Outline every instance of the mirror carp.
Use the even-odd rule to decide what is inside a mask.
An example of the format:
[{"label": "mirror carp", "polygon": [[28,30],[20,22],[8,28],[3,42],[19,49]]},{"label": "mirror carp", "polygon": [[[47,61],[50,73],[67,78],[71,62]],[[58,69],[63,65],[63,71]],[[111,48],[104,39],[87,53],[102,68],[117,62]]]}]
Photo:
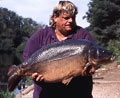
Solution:
[{"label": "mirror carp", "polygon": [[27,61],[25,61],[18,66],[14,66],[14,68],[13,68],[8,75],[8,90],[12,92],[22,78],[26,76],[30,76],[34,73],[36,72],[39,74],[43,75],[44,79],[43,81],[45,82],[49,82],[53,83],[57,82],[61,82],[67,85],[68,85],[72,78],[76,77],[80,75],[83,75],[83,73],[87,73],[88,70],[90,66],[94,67],[95,69],[102,64],[107,63],[109,63],[115,60],[115,58],[116,58],[114,54],[108,50],[96,44],[91,41],[83,39],[77,39],[73,40],[69,39],[70,40],[65,40],[60,42],[56,42],[39,49],[34,53],[32,55]]}]

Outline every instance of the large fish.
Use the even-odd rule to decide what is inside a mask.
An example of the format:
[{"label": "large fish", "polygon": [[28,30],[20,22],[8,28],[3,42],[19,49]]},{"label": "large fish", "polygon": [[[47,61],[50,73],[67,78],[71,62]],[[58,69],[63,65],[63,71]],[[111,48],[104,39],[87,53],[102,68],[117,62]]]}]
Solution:
[{"label": "large fish", "polygon": [[65,84],[68,84],[71,80],[73,78],[77,76],[82,75],[83,72],[87,71],[90,65],[96,68],[99,65],[105,63],[109,63],[115,59],[115,55],[114,55],[109,51],[104,48],[103,48],[88,40],[82,39],[77,39],[75,40],[67,40],[60,42],[54,43],[44,47],[36,51],[29,59],[18,66],[14,67],[10,73],[9,71],[8,86],[9,91],[13,91],[16,86],[22,78],[26,76],[30,76],[34,73],[36,72],[39,74],[43,75],[45,83],[46,82],[53,82],[51,83],[57,82],[61,82]]}]

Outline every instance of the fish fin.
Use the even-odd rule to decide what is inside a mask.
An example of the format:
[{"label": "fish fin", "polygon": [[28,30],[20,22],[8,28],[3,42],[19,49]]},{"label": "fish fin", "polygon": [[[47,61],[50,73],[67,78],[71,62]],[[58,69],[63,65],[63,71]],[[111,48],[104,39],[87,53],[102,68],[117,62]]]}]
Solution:
[{"label": "fish fin", "polygon": [[66,79],[65,79],[61,82],[64,84],[68,85],[69,84],[73,77],[71,77]]},{"label": "fish fin", "polygon": [[9,91],[13,91],[14,89],[20,81],[22,78],[19,74],[18,76],[17,69],[17,67],[15,67],[9,71],[8,74],[8,89]]},{"label": "fish fin", "polygon": [[14,73],[17,68],[17,66],[15,65],[13,65],[9,67],[8,76],[9,77]]},{"label": "fish fin", "polygon": [[87,63],[82,72],[82,76],[89,75],[91,74],[89,73],[91,73],[95,70],[93,66],[89,63]]}]

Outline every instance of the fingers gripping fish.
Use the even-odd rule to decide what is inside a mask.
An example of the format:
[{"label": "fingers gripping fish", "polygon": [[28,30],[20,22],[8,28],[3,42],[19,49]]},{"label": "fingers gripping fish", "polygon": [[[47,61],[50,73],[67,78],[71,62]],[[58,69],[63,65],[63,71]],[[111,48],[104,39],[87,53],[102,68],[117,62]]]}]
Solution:
[{"label": "fingers gripping fish", "polygon": [[12,91],[23,77],[27,76],[31,76],[32,74],[36,72],[39,74],[43,75],[44,79],[44,82],[50,82],[54,83],[57,82],[61,82],[65,84],[69,84],[69,83],[72,79],[73,78],[86,73],[90,67],[94,67],[95,68],[104,63],[108,63],[112,62],[115,58],[115,55],[111,53],[111,52],[100,46],[99,46],[92,42],[88,40],[82,39],[78,39],[74,40],[65,40],[61,42],[54,43],[44,47],[38,50],[34,53],[32,55],[29,59],[18,66],[14,67],[14,71],[13,69],[9,74],[8,83],[8,87],[9,91]]}]

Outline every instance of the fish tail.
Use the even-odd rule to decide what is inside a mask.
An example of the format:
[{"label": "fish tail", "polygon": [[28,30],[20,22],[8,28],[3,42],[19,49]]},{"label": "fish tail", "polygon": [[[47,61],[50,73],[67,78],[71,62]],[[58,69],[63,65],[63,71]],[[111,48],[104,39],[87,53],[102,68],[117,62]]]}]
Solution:
[{"label": "fish tail", "polygon": [[17,72],[17,66],[13,66],[15,67],[11,69],[8,73],[8,89],[9,91],[13,91],[22,78]]},{"label": "fish tail", "polygon": [[8,89],[9,91],[13,91],[18,84],[22,78],[21,76],[20,76],[16,73],[13,74],[13,75],[9,77],[8,82]]}]

